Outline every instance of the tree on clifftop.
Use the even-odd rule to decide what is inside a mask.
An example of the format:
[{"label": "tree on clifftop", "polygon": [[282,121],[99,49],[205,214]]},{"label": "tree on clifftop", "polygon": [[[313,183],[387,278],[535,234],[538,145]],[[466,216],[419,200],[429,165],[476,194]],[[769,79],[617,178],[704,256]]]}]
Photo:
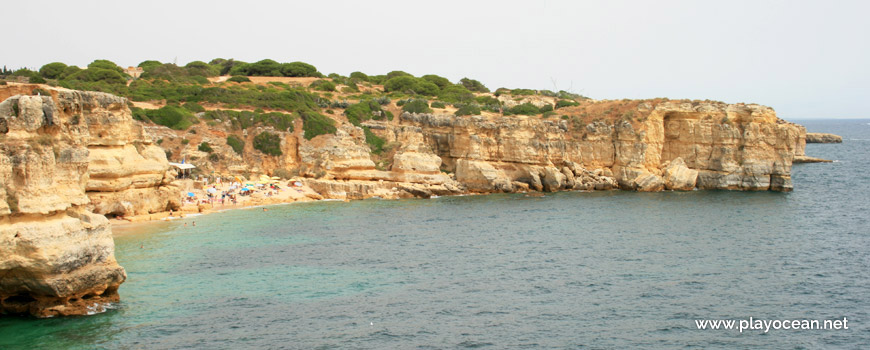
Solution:
[{"label": "tree on clifftop", "polygon": [[40,68],[39,73],[45,78],[52,79],[56,79],[60,77],[60,76],[67,67],[67,65],[63,63],[59,62],[55,62],[44,65]]},{"label": "tree on clifftop", "polygon": [[480,82],[474,79],[470,79],[466,77],[460,80],[460,84],[469,90],[475,92],[489,92],[491,91]]}]

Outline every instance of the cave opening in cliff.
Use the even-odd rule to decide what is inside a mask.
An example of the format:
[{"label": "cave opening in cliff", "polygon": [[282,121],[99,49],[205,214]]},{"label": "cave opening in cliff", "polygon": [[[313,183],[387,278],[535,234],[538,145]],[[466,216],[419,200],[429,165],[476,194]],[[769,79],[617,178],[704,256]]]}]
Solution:
[{"label": "cave opening in cliff", "polygon": [[19,294],[12,296],[8,297],[2,300],[2,305],[26,305],[31,303],[37,301],[37,300],[28,294]]}]

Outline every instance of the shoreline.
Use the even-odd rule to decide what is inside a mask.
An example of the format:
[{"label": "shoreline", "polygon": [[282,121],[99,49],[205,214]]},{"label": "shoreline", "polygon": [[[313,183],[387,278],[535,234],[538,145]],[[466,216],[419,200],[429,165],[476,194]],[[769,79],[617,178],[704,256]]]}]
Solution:
[{"label": "shoreline", "polygon": [[[239,209],[246,209],[277,205],[324,200],[323,196],[314,191],[309,186],[284,186],[272,196],[267,196],[260,192],[238,198],[238,202],[234,204],[216,203],[184,202],[179,210],[167,211],[131,216],[108,218],[112,228],[112,235],[117,237],[128,233],[134,229],[152,224],[163,223],[204,215]],[[194,192],[198,196],[205,197],[206,190],[197,189],[183,192]],[[219,191],[226,190],[229,186],[224,183],[217,186]],[[121,232],[116,234],[116,230]]]}]

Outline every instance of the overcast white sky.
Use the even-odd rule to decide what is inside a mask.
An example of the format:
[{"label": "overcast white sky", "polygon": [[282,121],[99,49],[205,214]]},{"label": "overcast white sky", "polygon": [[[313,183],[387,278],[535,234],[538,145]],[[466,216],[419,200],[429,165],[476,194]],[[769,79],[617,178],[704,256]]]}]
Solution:
[{"label": "overcast white sky", "polygon": [[3,48],[0,52],[0,66],[38,68],[43,64],[56,61],[83,66],[95,59],[109,59],[125,67],[150,59],[181,64],[220,57],[253,62],[267,57],[281,62],[304,61],[315,65],[321,72],[347,74],[357,70],[374,75],[400,69],[416,75],[437,74],[455,81],[466,76],[480,80],[493,90],[498,87],[567,90],[602,99],[668,97],[762,103],[775,108],[783,119],[867,117],[870,51],[870,1],[470,1],[185,1],[44,1],[3,3]]}]

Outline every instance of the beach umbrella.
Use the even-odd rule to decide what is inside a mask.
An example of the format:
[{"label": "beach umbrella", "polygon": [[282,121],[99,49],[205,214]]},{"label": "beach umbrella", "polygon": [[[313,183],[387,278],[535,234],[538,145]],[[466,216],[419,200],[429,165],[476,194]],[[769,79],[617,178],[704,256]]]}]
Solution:
[{"label": "beach umbrella", "polygon": [[276,176],[274,176],[270,178],[272,179],[270,180],[280,180],[281,178]]},{"label": "beach umbrella", "polygon": [[296,181],[292,184],[296,187],[301,187],[302,185],[302,183],[298,181]]},{"label": "beach umbrella", "polygon": [[193,197],[196,195],[192,192],[188,192],[187,195],[189,197]]},{"label": "beach umbrella", "polygon": [[207,192],[211,193],[215,193],[218,191],[214,188],[210,188],[206,190],[208,191]]}]

